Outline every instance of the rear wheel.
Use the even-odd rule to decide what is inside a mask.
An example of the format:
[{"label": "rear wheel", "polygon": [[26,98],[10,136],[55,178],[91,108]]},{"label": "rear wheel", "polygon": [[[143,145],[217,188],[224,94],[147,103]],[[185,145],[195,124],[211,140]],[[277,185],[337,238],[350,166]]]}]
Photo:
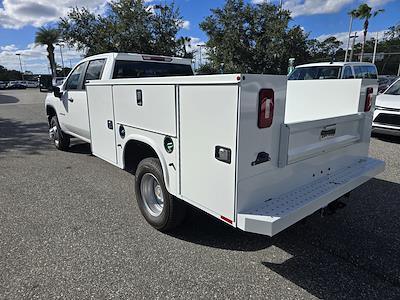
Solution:
[{"label": "rear wheel", "polygon": [[62,131],[58,121],[57,116],[53,116],[50,120],[49,125],[49,136],[50,138],[53,142],[56,148],[60,150],[65,151],[69,148],[70,143],[70,139],[69,136]]},{"label": "rear wheel", "polygon": [[155,158],[146,158],[140,162],[136,172],[135,185],[135,191],[138,205],[147,222],[157,229],[164,232],[172,229],[178,226],[184,219],[186,208],[185,204],[180,200],[169,194],[165,186],[162,168],[159,160]]}]

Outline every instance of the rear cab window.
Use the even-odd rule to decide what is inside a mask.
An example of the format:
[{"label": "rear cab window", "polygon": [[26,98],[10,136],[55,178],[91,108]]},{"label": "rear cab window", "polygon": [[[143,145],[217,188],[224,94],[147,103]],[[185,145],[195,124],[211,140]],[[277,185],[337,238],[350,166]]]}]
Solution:
[{"label": "rear cab window", "polygon": [[306,67],[296,68],[290,75],[288,79],[289,80],[308,80],[331,79],[339,79],[340,77],[342,67],[338,66],[316,66],[312,67]]},{"label": "rear cab window", "polygon": [[130,78],[156,77],[177,76],[190,76],[194,75],[191,65],[180,64],[170,63],[166,63],[148,62],[138,61],[116,60],[113,75],[113,79]]}]

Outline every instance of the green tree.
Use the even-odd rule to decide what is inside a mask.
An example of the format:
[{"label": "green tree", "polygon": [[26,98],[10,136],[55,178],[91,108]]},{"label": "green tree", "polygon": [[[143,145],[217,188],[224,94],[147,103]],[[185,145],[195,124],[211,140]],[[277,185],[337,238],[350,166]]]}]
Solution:
[{"label": "green tree", "polygon": [[5,66],[0,65],[0,80],[2,81],[19,80],[22,78],[22,73],[16,70],[9,70],[4,67]]},{"label": "green tree", "polygon": [[59,23],[59,27],[64,40],[68,42],[71,46],[75,46],[84,52],[86,56],[107,52],[120,52],[143,53],[166,55],[172,56],[180,52],[181,48],[176,37],[182,25],[183,21],[180,15],[179,9],[176,8],[174,3],[156,5],[151,8],[145,5],[144,0],[119,0],[107,4],[107,16],[96,15],[85,8],[74,8],[68,13],[67,17],[61,19]]},{"label": "green tree", "polygon": [[332,36],[327,38],[322,41],[315,39],[311,39],[307,41],[308,49],[309,54],[310,58],[309,60],[315,62],[329,61],[333,59],[338,60],[338,56],[344,55],[344,51],[341,47],[342,43],[336,37]]},{"label": "green tree", "polygon": [[40,27],[36,33],[35,39],[35,43],[38,45],[43,45],[47,46],[47,51],[48,55],[47,55],[50,65],[52,76],[54,79],[56,76],[56,65],[54,53],[54,48],[55,50],[54,44],[59,40],[60,34],[59,30],[54,28],[52,28]]},{"label": "green tree", "polygon": [[287,27],[290,20],[289,11],[283,10],[274,5],[263,3],[255,5],[246,3],[242,0],[227,0],[222,8],[211,9],[211,14],[200,24],[200,28],[206,33],[209,39],[207,43],[209,61],[206,70],[220,70],[222,65],[225,72],[274,73],[286,74],[289,57],[295,57],[298,63],[304,62],[307,58],[307,46],[306,42],[307,36],[300,27]]},{"label": "green tree", "polygon": [[369,20],[373,17],[377,16],[380,13],[385,11],[382,9],[372,11],[372,8],[367,4],[361,4],[354,12],[355,17],[364,20],[363,29],[364,29],[363,34],[363,40],[360,57],[360,61],[364,60],[363,59],[364,51],[369,25]]}]

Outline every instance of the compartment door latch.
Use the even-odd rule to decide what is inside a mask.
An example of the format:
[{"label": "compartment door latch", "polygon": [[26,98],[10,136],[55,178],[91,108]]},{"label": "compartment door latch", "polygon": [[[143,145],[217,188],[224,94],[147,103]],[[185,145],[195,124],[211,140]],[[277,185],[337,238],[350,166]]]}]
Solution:
[{"label": "compartment door latch", "polygon": [[220,161],[229,164],[231,164],[231,149],[224,147],[220,146],[216,146],[215,149],[215,158]]}]

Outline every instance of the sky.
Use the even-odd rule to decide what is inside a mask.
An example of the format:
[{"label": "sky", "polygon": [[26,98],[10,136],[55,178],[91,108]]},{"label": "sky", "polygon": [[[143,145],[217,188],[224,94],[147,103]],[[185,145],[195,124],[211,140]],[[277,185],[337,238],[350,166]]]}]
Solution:
[{"label": "sky", "polygon": [[[0,0],[0,64],[9,69],[20,70],[19,57],[21,58],[22,67],[24,71],[28,70],[40,74],[49,73],[49,70],[45,47],[34,45],[34,38],[37,28],[44,25],[53,25],[60,17],[65,16],[70,8],[76,6],[84,6],[97,13],[101,13],[107,4],[107,0]],[[371,20],[369,37],[375,37],[377,33],[381,36],[388,27],[400,23],[400,0],[283,0],[283,6],[292,12],[292,18],[291,25],[300,25],[313,38],[323,39],[333,35],[345,43],[349,25],[349,19],[347,12],[355,8],[360,4],[366,2],[375,9],[385,9],[384,13]],[[210,9],[223,6],[225,0],[175,0],[185,21],[179,35],[192,37],[193,48],[207,41],[207,36],[199,29],[199,24],[206,16],[210,15]],[[82,54],[68,47],[62,47],[64,65],[71,68],[82,58]],[[361,33],[362,27],[362,21],[356,20],[352,29]],[[56,60],[58,64],[62,64],[59,45],[56,49]],[[276,3],[280,0],[245,0],[256,4],[265,1]],[[154,5],[162,0],[145,0],[147,5]]]}]

